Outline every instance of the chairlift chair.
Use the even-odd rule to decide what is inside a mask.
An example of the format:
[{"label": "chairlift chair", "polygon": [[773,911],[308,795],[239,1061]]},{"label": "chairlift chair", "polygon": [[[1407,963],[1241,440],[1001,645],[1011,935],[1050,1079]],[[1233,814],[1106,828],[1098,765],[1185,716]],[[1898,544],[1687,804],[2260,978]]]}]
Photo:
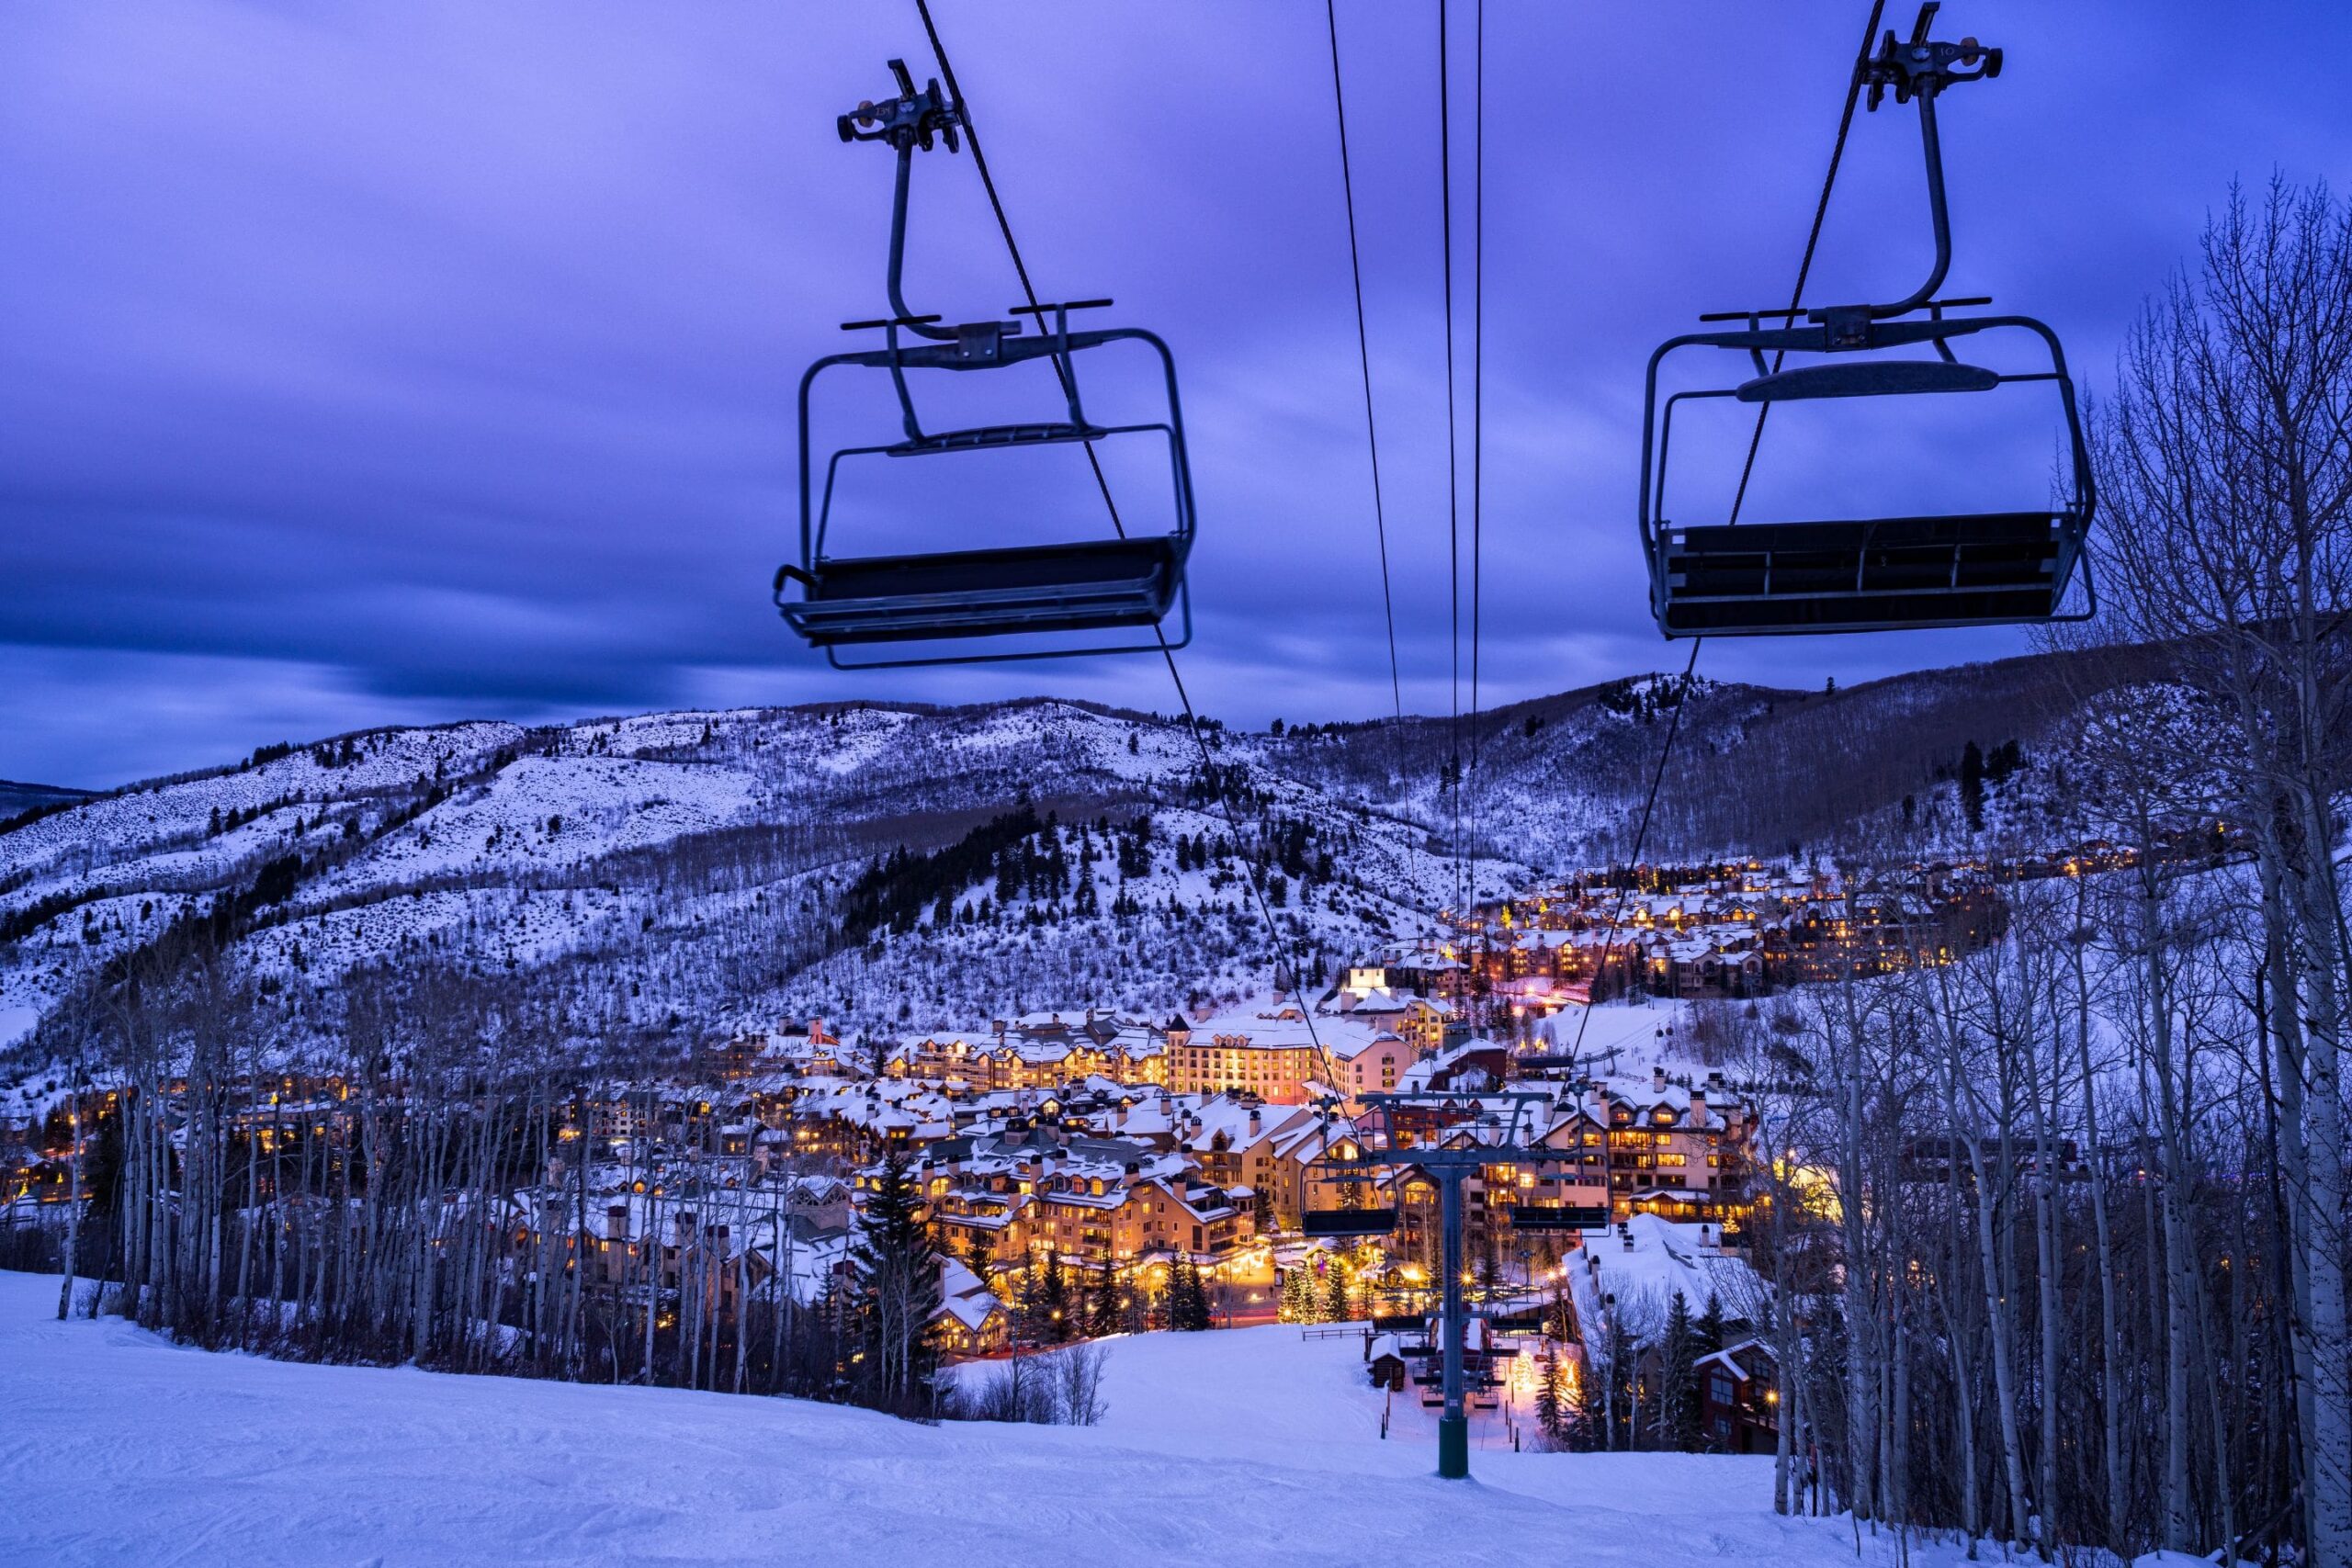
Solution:
[{"label": "chairlift chair", "polygon": [[1365,1189],[1376,1185],[1363,1171],[1342,1164],[1317,1162],[1340,1187],[1344,1198],[1354,1201],[1332,1210],[1307,1210],[1301,1214],[1301,1232],[1307,1239],[1356,1240],[1388,1235],[1396,1228],[1400,1215],[1392,1195],[1387,1202],[1375,1205],[1364,1204]]},{"label": "chairlift chair", "polygon": [[[911,312],[900,287],[912,154],[940,142],[955,152],[963,112],[933,81],[918,93],[903,62],[893,60],[899,97],[884,104],[865,103],[838,120],[843,141],[882,141],[896,149],[897,167],[887,287],[891,316],[844,323],[844,331],[882,331],[884,347],[829,355],[809,367],[798,386],[799,558],[776,572],[773,597],[786,622],[839,669],[977,662],[1182,647],[1191,635],[1185,566],[1194,530],[1194,502],[1172,357],[1163,340],[1141,328],[1071,328],[1070,312],[1109,307],[1109,299],[1012,307],[1010,320],[941,325],[942,317]],[[1174,502],[1170,531],[1073,542],[861,555],[834,551],[835,485],[844,460],[873,456],[910,458],[1097,442],[1154,434],[1165,442]],[[919,420],[910,371],[984,372],[1040,360],[1054,369],[1064,400],[1059,417],[953,430],[930,430]],[[811,434],[811,394],[820,374],[838,366],[887,372],[902,414],[899,439],[835,450],[823,461],[821,488]],[[1077,374],[1078,355],[1129,340],[1156,354],[1165,386],[1165,417],[1138,423],[1098,424],[1083,410]],[[1091,634],[1151,627],[1152,637],[1084,641],[1012,652],[975,652],[961,642],[1012,634]],[[1174,636],[1158,630],[1172,611],[1180,619]],[[843,651],[868,649],[881,656],[844,658]]]},{"label": "chairlift chair", "polygon": [[[2075,395],[2058,338],[2042,321],[2018,314],[1952,314],[1990,304],[1989,299],[1936,299],[1950,266],[1951,237],[1935,103],[1946,86],[1998,76],[2003,54],[1971,39],[1946,44],[1927,37],[1939,5],[1924,4],[1907,42],[1889,28],[1877,52],[1856,66],[1874,111],[1890,87],[1897,103],[1917,102],[1935,243],[1935,265],[1925,284],[1892,303],[1734,311],[1702,316],[1702,322],[1742,321],[1745,326],[1675,336],[1650,356],[1645,392],[1639,520],[1649,569],[1653,613],[1666,637],[1792,634],[2048,622],[2087,618],[2097,604],[2086,542],[2097,502]],[[2066,428],[2068,473],[2064,499],[2038,510],[1835,520],[1681,525],[1668,521],[1666,479],[1674,412],[1684,400],[1727,398],[1747,404],[1978,392],[2030,381],[2054,386]],[[1672,353],[1695,346],[1746,354],[1755,374],[1735,385],[1677,391],[1659,400],[1659,366]],[[2050,368],[2009,373],[1963,362],[1953,354],[1952,340],[1994,332],[2031,334],[2047,351]],[[2083,567],[2083,606],[2064,608],[2076,565]],[[1934,357],[1900,357],[1882,352],[1923,344]],[[1826,357],[1781,369],[1788,355]]]},{"label": "chairlift chair", "polygon": [[1395,1230],[1398,1215],[1395,1206],[1309,1211],[1302,1214],[1302,1234],[1309,1239],[1334,1239],[1350,1240],[1387,1235]]}]

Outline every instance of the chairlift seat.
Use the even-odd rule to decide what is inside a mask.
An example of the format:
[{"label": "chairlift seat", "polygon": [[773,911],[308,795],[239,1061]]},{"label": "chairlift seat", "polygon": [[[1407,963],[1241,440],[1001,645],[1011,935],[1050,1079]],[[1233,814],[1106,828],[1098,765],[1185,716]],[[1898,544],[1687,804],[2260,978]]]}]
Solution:
[{"label": "chairlift seat", "polygon": [[2044,622],[2055,616],[2078,550],[2084,526],[2069,513],[2042,511],[1871,520],[1667,527],[1659,530],[1663,572],[1660,616],[1668,635],[1759,635]]},{"label": "chairlift seat", "polygon": [[1336,1239],[1384,1235],[1393,1231],[1397,1222],[1397,1211],[1393,1207],[1307,1211],[1301,1215],[1303,1235],[1311,1239]]},{"label": "chairlift seat", "polygon": [[1590,1228],[1607,1224],[1608,1209],[1604,1206],[1564,1205],[1513,1205],[1510,1211],[1512,1229],[1534,1232],[1563,1232]]},{"label": "chairlift seat", "polygon": [[1167,615],[1181,587],[1187,540],[1175,535],[988,549],[820,559],[808,571],[789,567],[781,577],[801,581],[806,596],[782,604],[788,621],[812,645],[820,648],[1017,633],[1045,633],[1155,626]]},{"label": "chairlift seat", "polygon": [[1990,390],[2001,385],[2003,377],[1992,369],[1936,358],[1880,358],[1804,366],[1758,377],[1740,384],[1734,392],[1737,401],[1749,404],[1826,399]]}]

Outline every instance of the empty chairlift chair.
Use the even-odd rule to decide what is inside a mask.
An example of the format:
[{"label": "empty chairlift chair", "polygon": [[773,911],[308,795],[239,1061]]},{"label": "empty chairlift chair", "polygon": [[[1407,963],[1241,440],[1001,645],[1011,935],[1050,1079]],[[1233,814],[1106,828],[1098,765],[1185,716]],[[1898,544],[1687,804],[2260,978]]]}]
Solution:
[{"label": "empty chairlift chair", "polygon": [[[892,61],[901,96],[884,105],[865,104],[839,120],[843,141],[887,141],[898,154],[888,283],[891,317],[845,324],[845,330],[883,332],[885,347],[826,355],[805,372],[798,394],[800,558],[779,569],[773,594],[786,622],[840,669],[973,662],[1182,647],[1191,631],[1184,570],[1194,530],[1193,499],[1172,357],[1161,339],[1139,328],[1072,329],[1070,312],[1106,307],[1108,299],[1014,308],[1011,314],[1032,318],[941,326],[938,315],[913,315],[903,301],[901,276],[912,155],[940,141],[954,152],[962,114],[933,82],[918,94],[902,62]],[[1129,535],[1112,512],[1113,536],[1077,541],[860,555],[836,549],[834,500],[842,464],[855,457],[935,458],[988,450],[1092,444],[1123,436],[1156,436],[1167,450],[1174,523],[1166,532]],[[919,418],[910,384],[910,371],[983,372],[1044,360],[1057,379],[1063,405],[1057,419],[950,430],[927,430]],[[901,413],[899,439],[833,451],[825,460],[820,489],[811,436],[810,397],[820,374],[839,366],[887,372]],[[1077,358],[1089,350],[1130,340],[1156,354],[1165,389],[1165,417],[1139,423],[1100,424],[1087,417],[1079,390]],[[1062,641],[1011,652],[974,649],[966,641],[1016,634],[1062,635]],[[1101,638],[1099,633],[1140,630],[1151,636]],[[1180,623],[1172,635],[1159,628],[1172,612]]]},{"label": "empty chairlift chair", "polygon": [[[1935,299],[1950,265],[1951,239],[1935,105],[1945,86],[1997,76],[2002,54],[1970,39],[1935,43],[1926,35],[1938,6],[1924,6],[1909,41],[1888,30],[1878,51],[1860,66],[1874,110],[1887,89],[1918,106],[1937,258],[1929,278],[1895,303],[1731,312],[1702,317],[1703,321],[1745,321],[1741,327],[1676,336],[1652,355],[1646,380],[1639,514],[1656,619],[1667,637],[1790,634],[2081,620],[2096,604],[2086,544],[2096,502],[2075,391],[2057,337],[2043,322],[2022,315],[1953,315],[1989,299]],[[1836,520],[1691,525],[1670,522],[1666,480],[1674,412],[1686,400],[1727,398],[1747,404],[1981,392],[2016,382],[2050,382],[2059,395],[2069,471],[2063,498],[2035,510]],[[1679,390],[1659,399],[1659,367],[1670,355],[1694,346],[1745,355],[1754,373],[1736,384]],[[1960,361],[1953,341],[1996,331],[2031,335],[2047,353],[2049,367],[2010,373]],[[2081,607],[2067,609],[2068,588],[2082,567]],[[1924,345],[1932,358],[1890,353]]]},{"label": "empty chairlift chair", "polygon": [[1396,1228],[1398,1216],[1394,1205],[1316,1211],[1311,1209],[1302,1214],[1302,1234],[1308,1239],[1352,1240],[1389,1235]]},{"label": "empty chairlift chair", "polygon": [[1399,1215],[1392,1196],[1380,1190],[1354,1156],[1329,1155],[1316,1164],[1325,1179],[1338,1184],[1342,1197],[1341,1208],[1305,1211],[1301,1215],[1301,1233],[1308,1239],[1351,1241],[1388,1235],[1396,1229]]}]

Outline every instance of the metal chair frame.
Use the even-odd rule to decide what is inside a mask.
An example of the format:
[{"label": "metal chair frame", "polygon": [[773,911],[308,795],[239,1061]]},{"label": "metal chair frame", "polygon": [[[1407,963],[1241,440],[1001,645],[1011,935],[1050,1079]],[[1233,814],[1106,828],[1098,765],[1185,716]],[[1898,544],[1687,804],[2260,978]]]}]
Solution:
[{"label": "metal chair frame", "polygon": [[[799,559],[777,570],[772,597],[787,622],[841,670],[990,662],[1180,649],[1190,641],[1192,623],[1186,567],[1197,521],[1173,355],[1160,337],[1141,328],[1071,329],[1069,312],[1110,306],[1109,299],[1012,307],[1008,315],[1035,317],[1039,335],[1026,336],[1019,319],[939,325],[942,317],[911,312],[904,299],[902,278],[912,154],[942,141],[953,153],[963,116],[933,81],[918,93],[903,62],[890,61],[900,96],[880,107],[867,102],[838,120],[842,141],[887,141],[898,152],[886,289],[893,315],[842,324],[847,331],[882,330],[885,347],[826,355],[802,376],[797,395]],[[836,558],[827,554],[840,467],[845,459],[876,455],[899,457],[1094,442],[1151,433],[1167,443],[1174,522],[1169,532],[1070,545],[1042,545],[869,558]],[[981,371],[1037,360],[1050,363],[1067,404],[1062,419],[936,431],[923,427],[908,378],[909,370]],[[826,459],[821,491],[813,488],[812,390],[820,374],[837,366],[886,370],[901,412],[902,439],[833,450]],[[1166,399],[1166,417],[1127,424],[1098,425],[1084,412],[1074,360],[1079,353],[1122,342],[1139,342],[1158,355]],[[1150,626],[1154,637],[1005,653],[963,653],[844,660],[842,648]],[[827,598],[828,573],[922,571],[999,572],[999,585]],[[1092,555],[1106,565],[1144,562],[1143,575],[1076,577],[1035,570]],[[1174,638],[1159,629],[1171,610],[1180,619]]]},{"label": "metal chair frame", "polygon": [[[1989,298],[1936,299],[1951,266],[1951,240],[1935,105],[1945,86],[1997,76],[2002,54],[1970,39],[1948,44],[1926,37],[1939,6],[1927,4],[1906,43],[1889,29],[1877,53],[1856,67],[1875,110],[1886,90],[1918,107],[1936,258],[1925,283],[1894,303],[1716,312],[1702,316],[1702,322],[1742,321],[1741,327],[1681,334],[1652,353],[1645,376],[1638,519],[1649,575],[1653,614],[1665,636],[1770,635],[2079,620],[2096,613],[2096,585],[2086,544],[2097,498],[2075,388],[2056,333],[2041,321],[2023,315],[1954,316],[1947,312],[1991,304]],[[1758,404],[1808,399],[1978,391],[2033,381],[2054,385],[2066,428],[2070,473],[2065,499],[2044,511],[1746,525],[1736,541],[1728,536],[1735,524],[1686,527],[1668,523],[1667,479],[1674,412],[1685,401],[1725,398]],[[1979,572],[1996,573],[2004,551],[2039,553],[2029,536],[2039,518],[2049,554],[2047,609],[2021,612],[1985,603],[1979,613],[1960,613],[1964,591],[2034,598],[2034,581],[1970,581],[1968,525],[1993,525]],[[1749,623],[1695,626],[1678,622],[1676,609],[1697,605],[1807,606],[1862,600],[1942,604],[1946,613],[1881,616],[1831,624],[1772,619],[1754,610]],[[1669,355],[1691,346],[1745,353],[1755,375],[1735,385],[1679,390],[1659,400],[1659,367]],[[1756,592],[1677,596],[1676,564],[1700,554],[1693,547],[1739,556],[1761,556],[1762,581]],[[2029,333],[2048,351],[2050,368],[2002,373],[1960,362],[1951,340],[1996,330]],[[1819,589],[1774,592],[1775,540],[1790,554],[1853,562],[1851,592]],[[1835,357],[1922,344],[1934,350],[1933,359],[1877,358],[1840,364]],[[2084,585],[2084,608],[2067,614],[2060,609],[2078,565]],[[1790,354],[1833,356],[1829,363],[1776,370]],[[1947,564],[1942,583],[1919,582],[1921,570]],[[1874,568],[1909,587],[1870,581]]]}]

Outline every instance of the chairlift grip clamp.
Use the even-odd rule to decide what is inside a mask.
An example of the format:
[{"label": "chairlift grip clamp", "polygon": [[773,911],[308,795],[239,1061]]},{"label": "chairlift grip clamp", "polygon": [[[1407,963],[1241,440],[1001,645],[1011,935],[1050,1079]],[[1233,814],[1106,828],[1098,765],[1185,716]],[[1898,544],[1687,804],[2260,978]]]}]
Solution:
[{"label": "chairlift grip clamp", "polygon": [[935,140],[942,141],[951,153],[960,150],[957,130],[964,122],[961,106],[948,98],[934,77],[918,93],[904,61],[894,59],[888,62],[900,91],[896,98],[880,103],[864,99],[855,109],[837,117],[837,131],[842,141],[882,141],[902,152],[912,149],[932,150]]},{"label": "chairlift grip clamp", "polygon": [[1931,0],[1921,7],[1909,39],[1900,39],[1893,28],[1887,29],[1876,53],[1857,62],[1857,75],[1869,91],[1865,108],[1875,112],[1890,87],[1898,105],[1908,104],[1915,97],[1932,98],[1952,84],[1998,77],[2004,62],[2001,49],[1982,45],[1973,35],[1953,42],[1934,41],[1927,36],[1940,4]]}]

